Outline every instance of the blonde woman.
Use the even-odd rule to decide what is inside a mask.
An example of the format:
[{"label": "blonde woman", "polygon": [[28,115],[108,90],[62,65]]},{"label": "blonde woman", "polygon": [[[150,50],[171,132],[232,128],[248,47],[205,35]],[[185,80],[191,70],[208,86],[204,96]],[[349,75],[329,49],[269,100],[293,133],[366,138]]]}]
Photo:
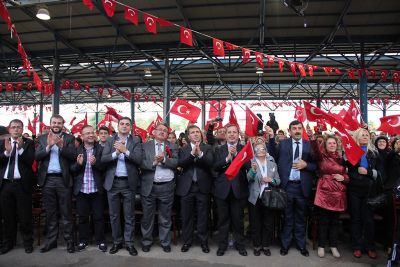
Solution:
[{"label": "blonde woman", "polygon": [[249,182],[249,196],[248,201],[250,202],[249,211],[252,228],[252,237],[254,249],[254,256],[260,256],[262,251],[267,256],[271,255],[269,247],[271,242],[273,227],[274,215],[274,211],[269,209],[263,205],[261,198],[263,191],[272,186],[278,186],[280,182],[279,176],[276,163],[272,161],[270,156],[268,154],[264,141],[255,145],[254,149],[255,155],[255,159],[252,160],[252,167],[248,173],[247,178]]},{"label": "blonde woman", "polygon": [[372,144],[368,130],[361,128],[353,132],[353,137],[356,143],[366,152],[355,166],[348,164],[348,173],[350,180],[348,187],[348,196],[349,210],[351,217],[351,232],[353,252],[353,256],[357,258],[361,258],[363,250],[366,250],[369,257],[373,259],[377,258],[374,241],[374,228],[373,211],[367,205],[367,199],[376,194],[379,165],[378,158],[378,154],[373,144]]}]

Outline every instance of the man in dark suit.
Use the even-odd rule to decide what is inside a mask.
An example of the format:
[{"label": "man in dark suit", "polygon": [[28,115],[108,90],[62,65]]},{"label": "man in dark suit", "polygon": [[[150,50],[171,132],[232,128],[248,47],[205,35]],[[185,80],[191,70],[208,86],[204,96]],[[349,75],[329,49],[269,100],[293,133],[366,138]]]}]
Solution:
[{"label": "man in dark suit", "polygon": [[214,156],[215,160],[214,167],[218,175],[214,182],[214,196],[216,201],[218,213],[218,228],[219,232],[217,256],[223,256],[228,246],[228,239],[231,224],[235,241],[235,246],[241,256],[247,256],[247,252],[245,248],[244,225],[244,209],[247,203],[247,199],[249,194],[248,184],[246,176],[246,172],[250,167],[250,162],[243,165],[239,172],[233,180],[228,180],[224,173],[238,153],[243,147],[239,142],[239,128],[235,125],[231,124],[226,126],[226,137],[227,143],[217,148]]},{"label": "man in dark suit", "polygon": [[96,135],[93,127],[88,125],[81,128],[81,133],[83,144],[77,148],[77,157],[76,161],[71,167],[71,171],[74,178],[74,187],[73,192],[76,197],[77,212],[79,217],[79,238],[78,251],[84,250],[88,245],[90,230],[89,217],[92,213],[92,221],[94,225],[96,241],[99,249],[103,252],[107,252],[107,246],[105,242],[104,229],[104,192],[103,188],[104,178],[103,172],[105,168],[101,161],[101,156],[103,148],[100,144],[96,142]]},{"label": "man in dark suit", "polygon": [[[302,138],[303,126],[301,122],[295,120],[290,123],[289,128],[289,133],[291,137],[280,142],[277,158],[278,158],[278,170],[281,181],[281,186],[287,193],[287,206],[285,210],[285,217],[281,237],[282,246],[280,252],[282,256],[287,255],[289,249],[294,235],[298,248],[303,256],[309,256],[309,252],[306,248],[305,231],[306,233],[306,217],[309,199],[311,195],[312,186],[316,168],[310,143]],[[275,139],[269,139],[273,141]],[[271,130],[271,135],[273,134]]]},{"label": "man in dark suit", "polygon": [[39,252],[44,253],[52,249],[57,247],[58,227],[58,213],[61,217],[64,231],[64,238],[67,243],[67,252],[72,253],[75,251],[73,239],[73,229],[71,203],[71,198],[72,178],[70,174],[70,166],[76,159],[76,150],[74,144],[74,136],[62,132],[64,121],[63,117],[57,114],[53,114],[50,120],[50,131],[46,134],[39,136],[35,157],[38,164],[38,182],[39,186],[43,187],[42,191],[43,195],[43,204],[46,211],[46,239],[44,247]]},{"label": "man in dark suit", "polygon": [[187,130],[190,144],[180,150],[178,166],[182,168],[182,175],[178,175],[176,194],[181,197],[182,232],[184,244],[181,249],[182,252],[187,252],[190,248],[193,240],[193,236],[195,212],[195,206],[197,209],[197,233],[201,243],[201,248],[204,253],[209,253],[207,234],[208,228],[208,216],[211,188],[213,179],[210,171],[213,164],[213,155],[211,146],[206,144],[202,143],[202,136],[200,128],[195,125],[190,125]]},{"label": "man in dark suit", "polygon": [[32,216],[32,189],[33,173],[32,166],[34,159],[34,144],[32,140],[22,137],[23,129],[23,121],[14,118],[9,124],[9,128],[10,138],[6,138],[4,141],[0,142],[0,203],[2,208],[4,220],[4,242],[0,253],[4,254],[11,250],[15,243],[15,238],[17,231],[17,222],[19,222],[24,245],[26,253],[32,253],[33,249]]},{"label": "man in dark suit", "polygon": [[153,242],[153,238],[154,216],[158,205],[159,235],[160,242],[164,252],[168,253],[171,252],[171,236],[170,232],[172,223],[171,219],[171,215],[174,197],[174,191],[175,187],[174,174],[178,164],[178,149],[177,145],[169,143],[167,140],[169,132],[167,124],[161,123],[156,126],[153,135],[155,139],[147,142],[142,145],[143,152],[143,158],[141,166],[142,173],[141,178],[141,193],[143,212],[143,216],[141,224],[141,229],[143,238],[142,243],[142,251],[149,252]]},{"label": "man in dark suit", "polygon": [[[134,246],[134,228],[135,224],[134,201],[139,179],[138,172],[138,167],[141,163],[142,155],[141,146],[139,138],[130,134],[132,127],[132,123],[130,117],[123,117],[118,122],[118,133],[108,139],[103,150],[101,162],[106,165],[106,170],[104,187],[107,191],[108,202],[113,241],[113,245],[109,252],[111,254],[116,254],[121,247],[124,239],[126,248],[130,255],[135,256],[138,254]],[[121,203],[121,199],[123,204],[124,222],[124,236],[122,236],[120,216],[121,218],[121,213],[120,209]]]}]

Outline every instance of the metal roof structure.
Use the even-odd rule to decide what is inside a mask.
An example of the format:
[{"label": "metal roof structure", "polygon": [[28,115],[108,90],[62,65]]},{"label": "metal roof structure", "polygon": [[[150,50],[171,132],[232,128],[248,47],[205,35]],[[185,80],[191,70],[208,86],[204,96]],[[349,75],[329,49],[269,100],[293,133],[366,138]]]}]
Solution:
[{"label": "metal roof structure", "polygon": [[[60,98],[61,103],[86,103],[127,101],[121,94],[115,93],[111,98],[98,95],[96,87],[110,88],[121,93],[125,91],[158,98],[165,96],[165,85],[169,84],[170,96],[196,100],[223,99],[241,100],[246,99],[336,99],[358,97],[358,79],[350,80],[346,73],[326,75],[321,69],[312,77],[294,77],[287,66],[281,73],[276,62],[271,68],[266,67],[262,75],[256,74],[256,63],[253,56],[248,64],[242,64],[241,50],[227,51],[224,58],[214,56],[211,39],[194,32],[195,45],[191,47],[179,43],[179,29],[175,27],[158,27],[158,34],[147,33],[141,15],[139,27],[125,20],[123,7],[118,5],[114,17],[110,18],[105,14],[101,0],[93,0],[95,7],[91,12],[80,0],[6,0],[11,17],[34,68],[43,77],[53,77],[53,63],[59,66],[55,76],[59,86],[61,80],[77,81],[91,86],[90,90],[64,90]],[[366,68],[400,70],[400,0],[309,0],[303,16],[296,14],[293,9],[286,7],[283,2],[296,2],[300,1],[264,0],[180,0],[146,1],[120,0],[120,2],[169,21],[222,40],[289,60],[313,65],[355,69]],[[25,82],[31,80],[21,68],[21,59],[18,54],[15,40],[11,38],[4,22],[0,28],[0,82]],[[51,96],[46,97],[35,91],[4,92],[0,92],[0,105],[32,104],[39,101],[51,103]],[[399,84],[394,84],[390,81],[383,82],[378,75],[375,79],[368,78],[368,98],[398,96],[400,92]],[[43,21],[34,17],[39,4],[46,4],[51,15],[51,20]],[[150,70],[152,77],[144,77],[145,70]]]}]

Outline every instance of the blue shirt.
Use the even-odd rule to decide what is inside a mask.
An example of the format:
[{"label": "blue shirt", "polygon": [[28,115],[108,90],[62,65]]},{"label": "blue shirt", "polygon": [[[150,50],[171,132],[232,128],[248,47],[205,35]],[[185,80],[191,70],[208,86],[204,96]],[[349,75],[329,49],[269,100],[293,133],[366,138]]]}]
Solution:
[{"label": "blue shirt", "polygon": [[61,166],[59,160],[59,148],[57,145],[53,145],[50,149],[50,159],[48,168],[47,173],[62,173]]}]

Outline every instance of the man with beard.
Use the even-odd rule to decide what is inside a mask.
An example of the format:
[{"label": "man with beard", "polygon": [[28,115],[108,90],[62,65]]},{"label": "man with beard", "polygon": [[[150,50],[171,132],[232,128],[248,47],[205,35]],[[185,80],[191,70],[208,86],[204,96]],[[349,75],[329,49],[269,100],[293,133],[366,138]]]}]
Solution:
[{"label": "man with beard", "polygon": [[280,142],[278,151],[278,155],[273,156],[277,159],[278,165],[278,170],[281,181],[281,186],[287,193],[287,206],[285,210],[285,215],[281,237],[281,246],[280,254],[283,256],[287,255],[289,249],[294,235],[300,253],[304,256],[309,256],[309,252],[306,248],[306,242],[305,238],[306,228],[306,214],[308,207],[308,201],[311,196],[312,185],[316,166],[314,160],[310,143],[302,138],[303,126],[301,122],[294,120],[289,125],[289,133],[291,138],[286,139]]},{"label": "man with beard", "polygon": [[[19,223],[26,253],[32,253],[33,249],[32,214],[32,187],[33,175],[32,164],[34,160],[34,144],[32,140],[22,137],[23,127],[22,121],[15,119],[10,122],[9,127],[10,138],[7,138],[0,143],[0,202],[4,217],[4,243],[0,254],[4,254],[12,249],[15,243],[15,239],[17,232],[17,225]],[[20,219],[17,222],[16,218]]]},{"label": "man with beard", "polygon": [[46,211],[46,239],[44,247],[41,248],[40,252],[45,253],[57,247],[58,227],[58,213],[60,216],[64,231],[64,238],[67,243],[67,252],[72,253],[75,251],[73,239],[73,229],[71,209],[71,197],[72,179],[70,173],[70,167],[76,159],[76,150],[74,146],[74,137],[66,133],[62,132],[64,121],[63,117],[55,113],[50,119],[50,131],[42,135],[38,138],[38,144],[35,157],[38,164],[38,184],[42,187],[43,199],[43,204]]}]

